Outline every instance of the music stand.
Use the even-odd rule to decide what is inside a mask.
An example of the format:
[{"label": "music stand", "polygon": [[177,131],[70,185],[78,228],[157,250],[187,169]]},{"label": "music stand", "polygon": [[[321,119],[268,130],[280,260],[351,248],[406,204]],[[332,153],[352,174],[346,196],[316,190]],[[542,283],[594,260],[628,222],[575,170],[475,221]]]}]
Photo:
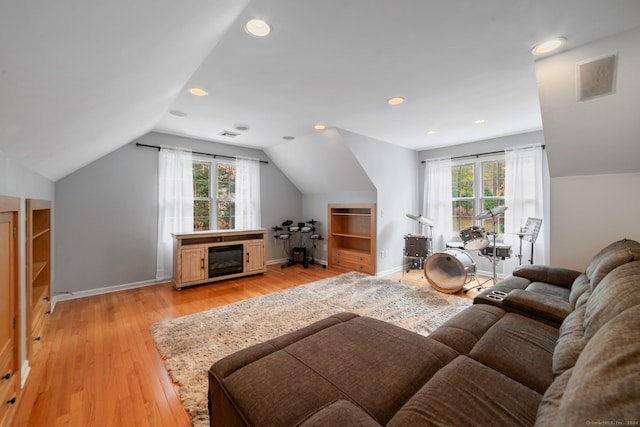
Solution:
[{"label": "music stand", "polygon": [[531,257],[529,261],[533,265],[534,244],[538,236],[541,226],[543,220],[539,218],[533,218],[529,217],[524,228],[525,236],[524,234],[523,239],[531,243]]}]

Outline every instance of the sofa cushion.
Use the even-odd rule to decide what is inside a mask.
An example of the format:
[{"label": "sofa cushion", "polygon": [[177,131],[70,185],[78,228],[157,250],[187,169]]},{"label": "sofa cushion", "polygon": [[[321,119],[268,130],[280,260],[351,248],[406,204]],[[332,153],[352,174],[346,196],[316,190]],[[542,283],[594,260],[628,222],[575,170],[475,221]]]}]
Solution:
[{"label": "sofa cushion", "polygon": [[323,407],[311,415],[297,426],[302,427],[329,427],[342,426],[365,427],[381,427],[379,423],[375,422],[369,415],[360,408],[348,401],[344,400],[337,400]]},{"label": "sofa cushion", "polygon": [[588,342],[573,368],[564,372],[545,394],[539,410],[538,426],[552,426],[565,425],[570,426],[585,425],[590,421],[606,421],[628,423],[637,422],[639,413],[640,391],[640,306],[636,305],[619,314],[603,326],[598,331]]},{"label": "sofa cushion", "polygon": [[620,265],[636,260],[640,260],[640,243],[632,240],[622,239],[611,244],[604,248],[593,257],[588,266],[585,272],[590,281],[592,291],[597,287],[600,282],[607,274]]},{"label": "sofa cushion", "polygon": [[573,282],[580,272],[569,269],[544,265],[522,265],[516,267],[513,272],[513,276],[526,278],[531,282],[542,282],[566,288],[570,288]]},{"label": "sofa cushion", "polygon": [[561,375],[565,371],[573,367],[586,344],[584,336],[584,317],[586,306],[584,304],[569,314],[560,327],[559,332],[559,337],[553,355],[553,372],[555,376]]},{"label": "sofa cushion", "polygon": [[503,309],[484,304],[479,304],[470,307],[457,314],[439,327],[429,335],[429,337],[446,345],[453,349],[459,354],[468,354],[482,336],[506,313]]},{"label": "sofa cushion", "polygon": [[553,297],[557,298],[563,301],[568,301],[569,299],[570,289],[563,287],[544,282],[533,282],[525,289],[529,292],[532,292]]},{"label": "sofa cushion", "polygon": [[530,426],[534,423],[537,409],[541,400],[541,395],[508,377],[466,356],[459,356],[430,379],[391,420],[387,426],[394,427],[419,426],[439,426],[443,427],[460,426]]},{"label": "sofa cushion", "polygon": [[[350,320],[331,325],[310,335],[302,334],[303,338],[256,360],[247,359],[242,353],[251,352],[251,348],[229,356],[251,361],[243,366],[236,366],[233,370],[225,369],[226,377],[216,375],[219,371],[215,364],[210,371],[226,395],[231,396],[235,407],[249,425],[295,425],[331,402],[338,400],[347,400],[358,406],[380,424],[385,424],[414,393],[434,374],[458,355],[455,351],[436,341],[385,322],[366,317],[356,317]],[[228,362],[223,359],[220,365],[227,366]],[[216,419],[214,406],[212,419]]]},{"label": "sofa cushion", "polygon": [[557,377],[547,390],[544,395],[537,412],[536,421],[535,426],[556,426],[555,421],[556,414],[563,397],[567,385],[571,377],[573,368],[570,368]]},{"label": "sofa cushion", "polygon": [[569,298],[569,302],[574,309],[585,302],[588,297],[590,290],[590,283],[586,273],[582,273],[574,282],[571,288]]},{"label": "sofa cushion", "polygon": [[542,395],[553,380],[552,367],[552,355],[558,336],[558,329],[546,324],[517,314],[507,313],[480,339],[468,356],[486,365],[532,389]]},{"label": "sofa cushion", "polygon": [[588,341],[604,325],[614,317],[628,308],[636,305],[640,305],[640,261],[635,261],[620,266],[609,273],[592,293],[586,304],[586,310],[584,320],[585,339]]}]

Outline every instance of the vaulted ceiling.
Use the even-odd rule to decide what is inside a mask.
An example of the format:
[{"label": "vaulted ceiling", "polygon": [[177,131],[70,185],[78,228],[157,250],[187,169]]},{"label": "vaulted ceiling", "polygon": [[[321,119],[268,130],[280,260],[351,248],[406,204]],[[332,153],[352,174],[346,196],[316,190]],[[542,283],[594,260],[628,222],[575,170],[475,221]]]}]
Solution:
[{"label": "vaulted ceiling", "polygon": [[[0,16],[0,150],[54,181],[152,130],[266,150],[299,139],[304,141],[316,134],[313,125],[319,123],[411,149],[420,150],[536,130],[542,126],[531,46],[551,36],[567,36],[566,50],[640,26],[640,2],[636,0],[494,0],[481,2],[474,0],[319,1],[305,0],[194,0],[187,2],[156,0],[85,2],[61,0],[55,2],[39,1],[1,2]],[[263,38],[248,36],[242,25],[251,16],[269,21],[272,34]],[[390,106],[385,102],[396,95],[406,99],[403,105]],[[186,90],[198,86],[209,93],[197,98]],[[235,137],[219,135],[225,131],[237,133]]]}]

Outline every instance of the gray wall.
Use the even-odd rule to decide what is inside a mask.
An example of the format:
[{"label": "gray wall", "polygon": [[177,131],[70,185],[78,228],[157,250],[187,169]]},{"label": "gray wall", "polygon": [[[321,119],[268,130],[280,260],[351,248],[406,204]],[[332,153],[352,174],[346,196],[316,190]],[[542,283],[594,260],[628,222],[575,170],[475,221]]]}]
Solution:
[{"label": "gray wall", "polygon": [[[328,205],[334,203],[375,203],[377,208],[376,216],[377,230],[376,273],[383,274],[402,269],[404,242],[403,236],[412,232],[413,222],[404,215],[409,212],[416,212],[417,178],[417,152],[341,129],[330,129],[319,134],[277,146],[268,151],[292,178],[293,182],[303,191],[302,212],[304,217],[290,219],[307,221],[313,218],[319,221],[316,229],[328,239]],[[327,241],[319,241],[314,256],[318,261],[328,262]]]},{"label": "gray wall", "polygon": [[345,131],[340,131],[345,141],[376,187],[377,195],[377,271],[379,275],[401,270],[403,264],[404,248],[404,236],[417,230],[417,223],[406,217],[406,213],[419,213],[417,204],[418,174],[418,155],[416,151],[407,149],[357,134]]},{"label": "gray wall", "polygon": [[[21,328],[19,332],[22,344],[21,355],[21,366],[24,367],[27,341],[31,334],[26,332],[26,263],[26,199],[30,198],[54,201],[55,190],[53,182],[25,167],[0,151],[0,195],[20,198],[19,227],[19,269],[18,273],[19,277],[20,295],[19,311]],[[55,293],[56,285],[56,276],[55,265],[56,253],[52,251],[52,280],[51,291]],[[55,225],[56,213],[55,204],[52,204],[52,239],[54,243],[57,237]],[[23,381],[27,378],[22,377]]]},{"label": "gray wall", "polygon": [[[157,179],[158,151],[153,149],[135,147],[135,141],[55,182],[57,216],[56,229],[58,237],[55,244],[56,253],[57,291],[84,294],[107,290],[115,290],[120,286],[151,283],[155,280],[157,228]],[[301,216],[302,195],[272,162],[260,165],[261,185],[262,228],[268,228],[280,222],[287,216]],[[242,155],[269,160],[262,151],[151,132],[136,141],[145,144],[187,147],[197,151],[233,156]],[[267,260],[279,259],[280,253],[269,229],[267,244]]]}]

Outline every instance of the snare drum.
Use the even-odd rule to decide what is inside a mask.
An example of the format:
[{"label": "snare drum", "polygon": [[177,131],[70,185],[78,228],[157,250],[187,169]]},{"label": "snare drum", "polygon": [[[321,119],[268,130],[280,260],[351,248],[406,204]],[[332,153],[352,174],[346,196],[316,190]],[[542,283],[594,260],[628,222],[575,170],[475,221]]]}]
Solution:
[{"label": "snare drum", "polygon": [[[499,259],[504,260],[511,257],[511,246],[507,245],[500,245],[496,244],[495,246],[496,258]],[[493,258],[494,246],[490,245],[480,251],[480,255],[490,258]]]},{"label": "snare drum", "polygon": [[455,293],[462,289],[464,285],[472,280],[475,276],[476,268],[476,264],[472,257],[465,251],[457,249],[450,249],[445,251],[436,253],[427,258],[424,268],[425,277],[432,287],[441,292],[446,293]]},{"label": "snare drum", "polygon": [[485,231],[483,227],[475,226],[471,226],[462,230],[459,234],[463,242],[464,248],[468,250],[479,250],[484,248],[488,246],[490,242],[487,238]]}]

